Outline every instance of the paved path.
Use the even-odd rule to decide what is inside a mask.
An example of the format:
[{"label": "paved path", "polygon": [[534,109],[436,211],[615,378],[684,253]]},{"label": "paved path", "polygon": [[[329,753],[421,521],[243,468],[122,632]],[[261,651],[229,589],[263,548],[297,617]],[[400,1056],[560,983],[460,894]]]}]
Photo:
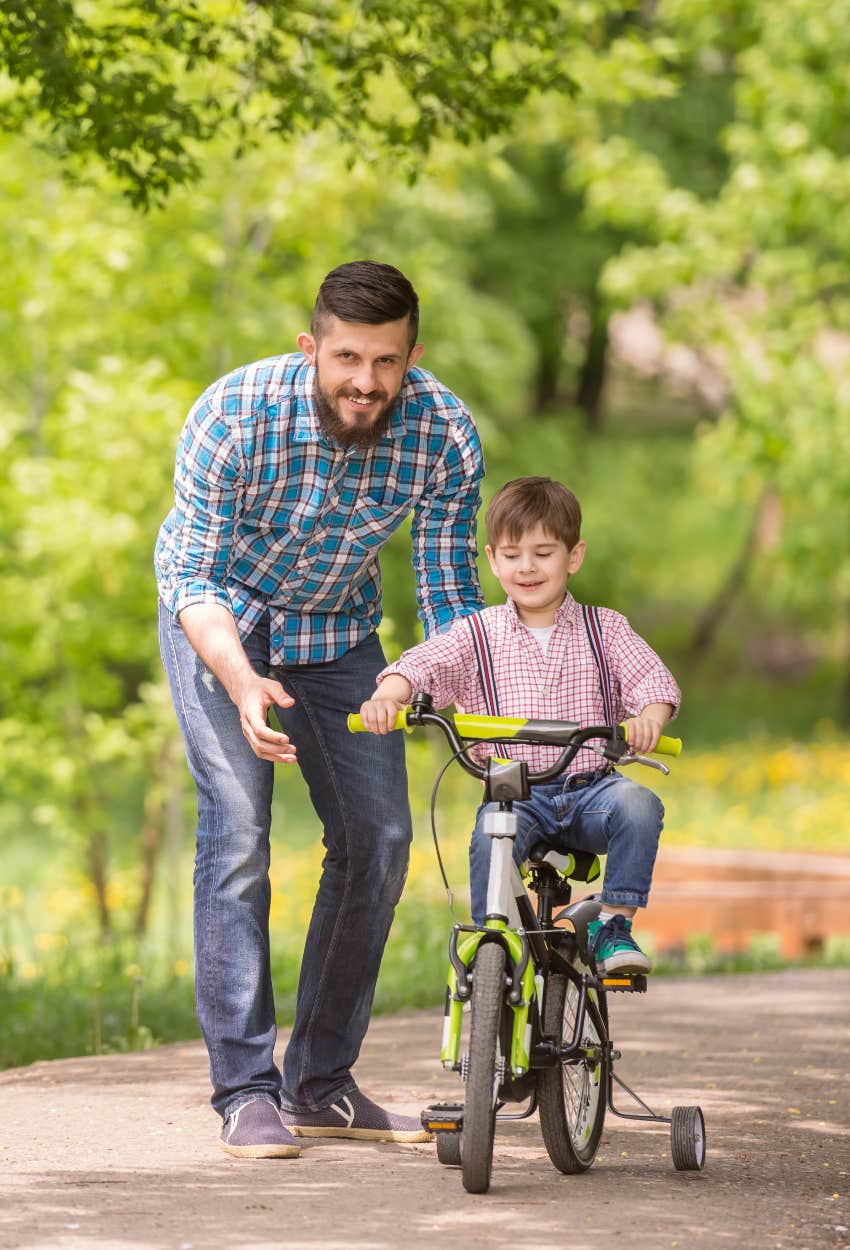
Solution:
[{"label": "paved path", "polygon": [[[492,1191],[487,1195],[465,1195],[458,1171],[439,1166],[433,1148],[325,1141],[310,1146],[299,1160],[238,1162],[216,1149],[217,1120],[208,1106],[205,1052],[194,1042],[145,1053],[51,1062],[0,1074],[0,1246],[43,1250],[389,1250],[402,1247],[450,1250],[615,1247],[619,1250],[728,1250],[735,1246],[755,1250],[850,1250],[850,969],[689,980],[657,979],[645,998],[614,999],[611,1029],[624,1054],[619,1071],[654,1106],[665,1113],[673,1103],[701,1103],[708,1123],[709,1158],[701,1175],[674,1172],[665,1129],[633,1126],[609,1116],[597,1165],[583,1177],[562,1177],[549,1165],[535,1121],[499,1126]],[[376,1020],[357,1071],[364,1090],[413,1113],[432,1099],[456,1094],[460,1084],[436,1064],[440,1014],[428,1012]]]}]

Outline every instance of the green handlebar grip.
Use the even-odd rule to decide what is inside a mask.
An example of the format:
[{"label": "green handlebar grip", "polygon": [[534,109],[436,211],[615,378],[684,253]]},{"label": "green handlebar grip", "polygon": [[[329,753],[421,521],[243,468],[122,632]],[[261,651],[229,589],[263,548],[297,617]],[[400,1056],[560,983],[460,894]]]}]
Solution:
[{"label": "green handlebar grip", "polygon": [[[663,754],[675,757],[680,756],[683,746],[682,739],[661,735],[657,744],[653,750],[652,754]],[[627,742],[628,740],[628,730],[623,722],[622,729],[623,727]]]},{"label": "green handlebar grip", "polygon": [[[348,715],[347,720],[347,725],[349,732],[354,733],[363,732],[367,732],[364,728],[361,715],[354,713]],[[408,730],[407,717],[408,709],[405,708],[398,712],[395,723],[394,728]]]}]

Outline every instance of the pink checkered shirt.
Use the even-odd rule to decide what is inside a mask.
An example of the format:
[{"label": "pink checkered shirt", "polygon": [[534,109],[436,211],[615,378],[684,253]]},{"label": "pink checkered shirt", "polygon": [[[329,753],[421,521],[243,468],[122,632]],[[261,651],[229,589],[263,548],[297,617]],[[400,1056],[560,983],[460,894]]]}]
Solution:
[{"label": "pink checkered shirt", "polygon": [[[488,637],[502,716],[573,720],[584,726],[606,723],[599,677],[578,603],[569,592],[558,610],[545,658],[539,644],[519,618],[514,601],[485,609],[481,616]],[[449,630],[407,651],[378,675],[378,682],[391,673],[400,673],[410,682],[414,692],[429,692],[437,709],[455,703],[473,715],[487,712],[469,624],[458,618]],[[598,608],[606,657],[610,671],[615,718],[618,722],[656,702],[670,703],[677,712],[682,696],[674,678],[650,646],[632,630],[626,618],[612,609]],[[510,757],[525,759],[532,769],[551,766],[559,754],[559,748],[511,744]],[[590,750],[582,749],[567,771],[574,772],[597,768],[604,762]],[[475,752],[481,759],[490,752],[484,747]]]}]

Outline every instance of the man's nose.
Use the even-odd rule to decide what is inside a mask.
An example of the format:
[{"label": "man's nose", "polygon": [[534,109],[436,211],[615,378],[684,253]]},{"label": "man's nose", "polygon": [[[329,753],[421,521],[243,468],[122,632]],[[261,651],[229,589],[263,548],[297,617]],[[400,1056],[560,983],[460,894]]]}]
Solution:
[{"label": "man's nose", "polygon": [[352,376],[352,383],[355,388],[363,394],[368,394],[378,389],[375,382],[375,375],[374,366],[368,362],[360,362]]}]

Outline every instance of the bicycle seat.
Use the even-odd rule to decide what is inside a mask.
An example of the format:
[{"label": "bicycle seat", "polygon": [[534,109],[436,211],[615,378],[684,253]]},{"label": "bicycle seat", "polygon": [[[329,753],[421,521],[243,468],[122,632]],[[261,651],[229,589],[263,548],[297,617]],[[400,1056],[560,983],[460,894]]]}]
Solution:
[{"label": "bicycle seat", "polygon": [[546,864],[555,869],[562,877],[589,883],[594,881],[600,876],[601,868],[598,856],[589,852],[575,850],[557,851],[546,841],[540,841],[530,848],[527,864],[530,868]]}]

